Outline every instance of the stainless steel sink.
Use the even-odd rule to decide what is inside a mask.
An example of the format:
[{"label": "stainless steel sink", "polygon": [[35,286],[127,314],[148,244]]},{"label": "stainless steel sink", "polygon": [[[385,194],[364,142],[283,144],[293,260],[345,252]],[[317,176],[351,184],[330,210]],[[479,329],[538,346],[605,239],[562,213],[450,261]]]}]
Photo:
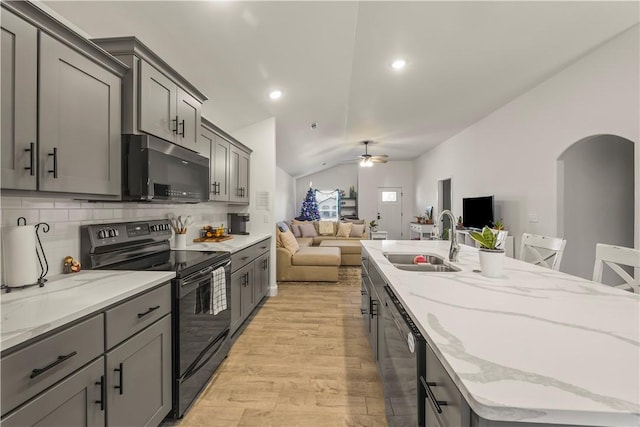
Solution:
[{"label": "stainless steel sink", "polygon": [[416,256],[424,256],[428,264],[440,265],[444,264],[444,259],[436,255],[430,254],[393,254],[385,254],[385,256],[391,263],[396,264],[403,264],[414,265],[413,261]]},{"label": "stainless steel sink", "polygon": [[[401,270],[409,271],[428,272],[457,272],[462,270],[444,261],[444,258],[437,255],[429,254],[397,254],[389,253],[384,255],[392,264],[395,267]],[[414,264],[413,261],[416,256],[423,256],[427,262],[425,263]]]},{"label": "stainless steel sink", "polygon": [[442,264],[438,265],[421,263],[419,264],[392,264],[398,269],[407,271],[428,272],[455,272],[462,271],[458,268],[450,265],[444,265]]}]

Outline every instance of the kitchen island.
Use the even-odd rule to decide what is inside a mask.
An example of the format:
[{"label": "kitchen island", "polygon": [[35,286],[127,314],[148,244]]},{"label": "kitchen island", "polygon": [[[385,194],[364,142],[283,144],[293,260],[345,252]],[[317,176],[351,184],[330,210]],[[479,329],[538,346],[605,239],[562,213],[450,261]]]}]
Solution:
[{"label": "kitchen island", "polygon": [[506,258],[504,276],[493,280],[480,275],[477,249],[462,245],[458,262],[454,263],[460,272],[416,272],[397,269],[384,257],[385,253],[434,254],[447,258],[449,246],[447,241],[388,241],[362,241],[365,256],[375,264],[410,316],[478,419],[497,422],[489,425],[526,425],[547,424],[603,426],[638,426],[640,422],[640,296],[562,273]]}]

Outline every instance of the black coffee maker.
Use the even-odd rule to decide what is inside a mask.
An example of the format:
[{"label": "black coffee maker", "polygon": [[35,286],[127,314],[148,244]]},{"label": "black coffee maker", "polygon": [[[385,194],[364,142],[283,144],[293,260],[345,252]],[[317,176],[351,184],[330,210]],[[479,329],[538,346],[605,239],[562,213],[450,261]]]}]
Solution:
[{"label": "black coffee maker", "polygon": [[246,230],[250,218],[248,213],[229,213],[228,216],[229,234],[244,235],[250,235]]}]

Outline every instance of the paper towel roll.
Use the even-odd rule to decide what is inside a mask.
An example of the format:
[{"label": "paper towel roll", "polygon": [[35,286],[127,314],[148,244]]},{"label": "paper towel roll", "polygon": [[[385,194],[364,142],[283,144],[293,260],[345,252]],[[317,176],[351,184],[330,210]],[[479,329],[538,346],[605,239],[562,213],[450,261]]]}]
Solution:
[{"label": "paper towel roll", "polygon": [[6,285],[10,287],[27,285],[36,283],[39,276],[39,264],[37,260],[35,226],[22,226],[4,227],[2,234],[2,245],[3,263]]}]

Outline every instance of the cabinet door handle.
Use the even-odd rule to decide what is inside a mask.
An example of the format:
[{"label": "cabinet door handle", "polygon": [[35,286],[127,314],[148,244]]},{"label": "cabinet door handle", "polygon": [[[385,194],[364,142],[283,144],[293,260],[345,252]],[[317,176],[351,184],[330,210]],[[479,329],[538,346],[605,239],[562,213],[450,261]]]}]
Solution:
[{"label": "cabinet door handle", "polygon": [[362,315],[363,315],[367,314],[367,310],[366,309],[362,309],[362,307],[360,310]]},{"label": "cabinet door handle", "polygon": [[54,179],[58,178],[58,174],[57,159],[58,158],[57,147],[53,147],[53,152],[48,154],[48,156],[53,157],[53,169],[48,171],[48,173],[53,173],[53,177]]},{"label": "cabinet door handle", "polygon": [[361,290],[361,295],[365,295],[368,293],[364,290]]},{"label": "cabinet door handle", "polygon": [[172,130],[172,131],[174,134],[178,134],[178,117],[176,114],[175,119],[170,120],[175,123],[175,127]]},{"label": "cabinet door handle", "polygon": [[138,318],[140,319],[146,316],[152,312],[160,308],[160,305],[156,305],[158,306],[150,307],[147,312],[142,313],[138,313]]},{"label": "cabinet door handle", "polygon": [[115,389],[119,389],[119,394],[122,395],[123,393],[123,363],[119,363],[119,368],[114,369],[114,371],[119,373],[119,385],[114,386]]},{"label": "cabinet door handle", "polygon": [[35,160],[35,144],[36,143],[32,142],[30,144],[30,148],[25,149],[24,151],[30,153],[30,161],[29,166],[24,168],[24,169],[29,171],[30,175],[33,176],[35,175],[35,166],[34,168]]},{"label": "cabinet door handle", "polygon": [[219,195],[221,194],[220,186],[220,182],[216,182],[216,194]]},{"label": "cabinet door handle", "polygon": [[438,413],[443,413],[441,406],[447,406],[447,401],[441,401],[437,400],[431,388],[432,387],[436,387],[436,382],[426,382],[424,377],[420,376],[420,380],[424,389],[426,390],[429,397],[435,408]]},{"label": "cabinet door handle", "polygon": [[371,300],[370,305],[370,317],[372,318],[377,315],[377,306],[378,302],[374,300]]},{"label": "cabinet door handle", "polygon": [[95,385],[100,385],[100,400],[93,401],[95,402],[93,403],[100,404],[100,411],[104,411],[105,391],[105,385],[104,376],[101,376],[100,380],[99,382],[95,382]]},{"label": "cabinet door handle", "polygon": [[185,121],[184,119],[179,123],[182,127],[182,131],[183,132],[179,133],[184,139],[185,135]]},{"label": "cabinet door handle", "polygon": [[33,379],[54,367],[58,365],[76,355],[77,355],[77,351],[74,351],[68,354],[60,356],[53,362],[43,368],[39,368],[33,369],[30,378]]}]

